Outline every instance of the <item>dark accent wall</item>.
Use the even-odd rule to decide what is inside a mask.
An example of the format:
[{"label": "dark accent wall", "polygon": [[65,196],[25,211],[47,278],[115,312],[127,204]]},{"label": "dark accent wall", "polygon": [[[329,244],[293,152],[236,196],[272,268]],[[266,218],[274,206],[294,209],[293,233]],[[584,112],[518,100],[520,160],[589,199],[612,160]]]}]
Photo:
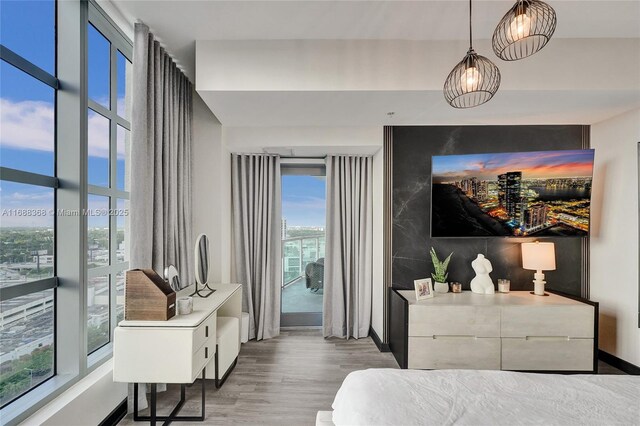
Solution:
[{"label": "dark accent wall", "polygon": [[[399,289],[412,289],[414,279],[430,277],[433,270],[428,251],[433,245],[441,258],[454,251],[449,268],[449,281],[461,281],[464,290],[469,290],[474,273],[469,263],[481,252],[492,262],[493,268],[491,275],[495,283],[498,278],[510,278],[512,290],[532,290],[533,271],[522,270],[521,264],[520,243],[533,239],[495,237],[485,238],[430,238],[431,202],[431,157],[435,155],[511,152],[574,149],[582,149],[584,137],[588,137],[589,127],[578,125],[563,125],[559,126],[394,126],[393,131],[393,166],[392,287]],[[581,296],[582,262],[581,237],[567,238],[537,238],[541,241],[553,241],[556,245],[556,271],[545,271],[547,288],[577,296]]]}]

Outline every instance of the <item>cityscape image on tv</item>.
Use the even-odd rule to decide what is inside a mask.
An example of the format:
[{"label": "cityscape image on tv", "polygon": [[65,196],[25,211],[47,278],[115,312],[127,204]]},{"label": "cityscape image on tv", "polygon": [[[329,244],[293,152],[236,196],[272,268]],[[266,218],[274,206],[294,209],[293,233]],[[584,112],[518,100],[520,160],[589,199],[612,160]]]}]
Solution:
[{"label": "cityscape image on tv", "polygon": [[433,237],[513,236],[588,236],[594,150],[565,150],[556,151],[436,156],[432,157],[432,215],[431,232]]}]

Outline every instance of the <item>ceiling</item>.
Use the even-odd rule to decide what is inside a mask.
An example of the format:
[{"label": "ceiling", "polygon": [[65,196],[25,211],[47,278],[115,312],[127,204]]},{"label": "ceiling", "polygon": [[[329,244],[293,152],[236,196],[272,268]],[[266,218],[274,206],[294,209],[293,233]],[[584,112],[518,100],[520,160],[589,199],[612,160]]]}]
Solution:
[{"label": "ceiling", "polygon": [[[431,77],[433,87],[410,87],[398,90],[368,88],[335,92],[328,90],[311,91],[292,88],[253,87],[249,92],[246,86],[238,85],[230,89],[216,88],[201,90],[201,82],[196,82],[200,94],[224,126],[325,126],[401,124],[493,124],[592,123],[640,106],[640,87],[630,87],[631,91],[593,89],[572,93],[569,86],[547,90],[534,90],[516,85],[500,91],[489,104],[463,112],[449,107],[444,101],[440,87],[449,68],[455,63],[451,58],[438,56],[445,64],[436,64],[437,78]],[[144,21],[191,80],[195,82],[196,40],[421,40],[440,42],[468,39],[467,15],[469,3],[465,0],[431,1],[226,1],[148,0],[98,0],[111,3],[128,22]],[[553,39],[640,39],[640,1],[584,1],[547,0],[556,10],[559,23]],[[496,24],[514,1],[477,1],[473,2],[474,39],[490,39]],[[517,81],[516,67],[498,61],[505,83]],[[232,73],[237,64],[217,62],[223,73]],[[633,52],[621,51],[621,55],[635,55],[633,63],[640,62],[640,50]],[[544,56],[552,53],[553,47],[548,52],[528,60],[545,62]],[[389,111],[396,112],[392,117],[386,116]],[[464,56],[464,51],[451,57]],[[490,50],[485,53],[495,59]],[[582,52],[574,52],[578,59]]]},{"label": "ceiling", "polygon": [[[390,39],[413,40],[466,40],[468,36],[467,18],[468,4],[467,0],[383,1],[267,1],[110,0],[129,22],[143,21],[154,33],[191,79],[194,75],[195,59],[195,40],[262,40],[291,39]],[[559,23],[554,38],[640,38],[640,1],[584,1],[548,0],[555,8]],[[473,5],[475,38],[489,40],[496,24],[514,2],[510,1],[475,1]]]}]

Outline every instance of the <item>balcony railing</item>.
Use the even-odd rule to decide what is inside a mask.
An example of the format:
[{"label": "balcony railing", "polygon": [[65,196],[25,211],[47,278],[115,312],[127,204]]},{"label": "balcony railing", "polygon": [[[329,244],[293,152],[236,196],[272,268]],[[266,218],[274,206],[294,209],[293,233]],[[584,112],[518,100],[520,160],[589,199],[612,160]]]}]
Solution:
[{"label": "balcony railing", "polygon": [[325,236],[323,232],[322,234],[306,236],[287,238],[282,240],[282,268],[283,272],[282,279],[282,287],[285,287],[303,276],[307,264],[314,262],[321,258],[325,258]]}]

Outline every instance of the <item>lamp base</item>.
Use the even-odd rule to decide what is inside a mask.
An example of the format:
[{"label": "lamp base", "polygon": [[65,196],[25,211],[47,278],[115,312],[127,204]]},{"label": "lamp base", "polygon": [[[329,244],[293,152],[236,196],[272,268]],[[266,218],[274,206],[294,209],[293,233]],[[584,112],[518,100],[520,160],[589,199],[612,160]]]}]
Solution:
[{"label": "lamp base", "polygon": [[530,294],[538,296],[549,296],[549,294],[548,293],[538,294],[537,294],[533,291],[531,291]]},{"label": "lamp base", "polygon": [[539,296],[548,296],[548,295],[544,290],[544,286],[545,288],[546,281],[544,281],[544,275],[541,270],[538,270],[534,275],[534,281],[533,279],[534,287],[534,291],[530,293]]}]

